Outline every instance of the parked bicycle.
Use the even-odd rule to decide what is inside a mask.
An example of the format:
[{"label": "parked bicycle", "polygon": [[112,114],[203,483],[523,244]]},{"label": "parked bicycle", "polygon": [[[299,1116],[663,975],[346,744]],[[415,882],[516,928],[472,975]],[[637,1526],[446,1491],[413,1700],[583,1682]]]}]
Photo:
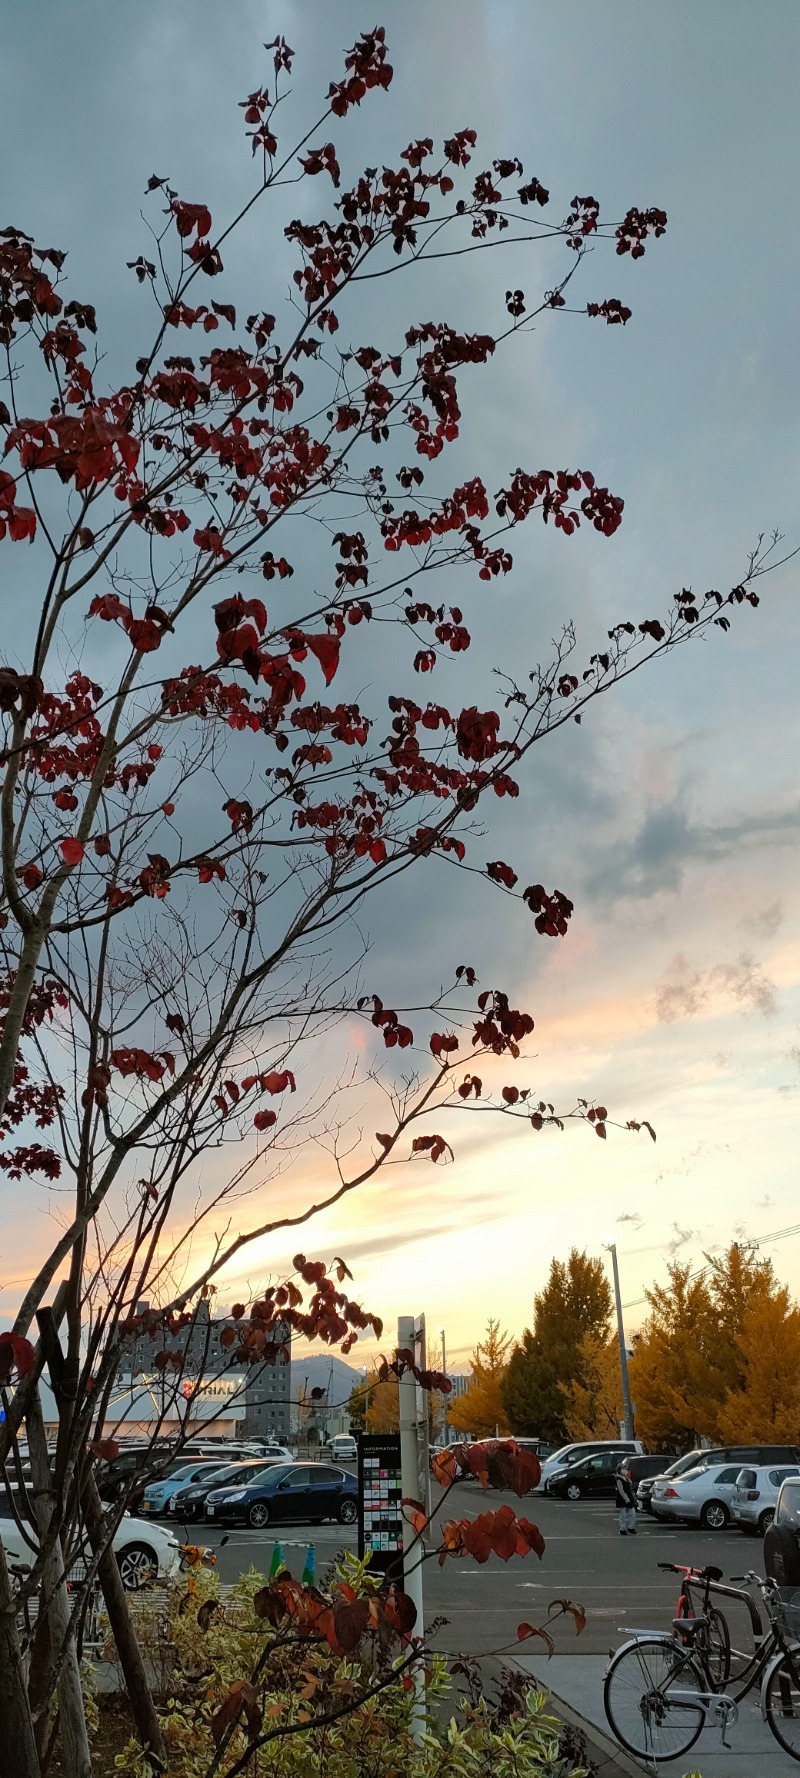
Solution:
[{"label": "parked bicycle", "polygon": [[775,1582],[763,1580],[752,1571],[740,1578],[744,1585],[759,1587],[770,1619],[770,1629],[758,1642],[729,1692],[715,1674],[715,1619],[721,1615],[712,1608],[693,1617],[676,1616],[672,1632],[638,1631],[614,1654],[605,1673],[604,1704],[607,1721],[620,1744],[635,1756],[654,1764],[682,1757],[693,1747],[709,1720],[718,1725],[723,1745],[728,1746],[727,1731],[737,1720],[739,1703],[760,1684],[762,1713],[777,1741],[790,1756],[800,1761],[800,1594],[797,1603],[784,1601]]},{"label": "parked bicycle", "polygon": [[[706,1621],[705,1650],[708,1665],[716,1685],[722,1690],[730,1677],[731,1657],[731,1645],[729,1627],[724,1614],[711,1603],[711,1587],[722,1580],[722,1571],[713,1565],[700,1569],[690,1566],[668,1563],[658,1563],[659,1568],[682,1575],[683,1581],[674,1619],[688,1620],[693,1624],[697,1618],[692,1597],[693,1586],[702,1590],[702,1615]],[[688,1647],[694,1631],[688,1630],[683,1640]]]}]

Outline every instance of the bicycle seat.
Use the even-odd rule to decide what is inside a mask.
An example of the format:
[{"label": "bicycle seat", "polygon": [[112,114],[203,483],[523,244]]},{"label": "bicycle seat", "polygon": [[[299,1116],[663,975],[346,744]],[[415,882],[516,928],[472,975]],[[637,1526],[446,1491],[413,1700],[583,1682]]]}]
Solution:
[{"label": "bicycle seat", "polygon": [[700,1578],[713,1582],[720,1582],[723,1577],[723,1571],[715,1566],[710,1565],[703,1568],[700,1572]]},{"label": "bicycle seat", "polygon": [[697,1617],[687,1618],[673,1618],[673,1629],[686,1641],[694,1640],[699,1632],[708,1628],[709,1619],[702,1615]]}]

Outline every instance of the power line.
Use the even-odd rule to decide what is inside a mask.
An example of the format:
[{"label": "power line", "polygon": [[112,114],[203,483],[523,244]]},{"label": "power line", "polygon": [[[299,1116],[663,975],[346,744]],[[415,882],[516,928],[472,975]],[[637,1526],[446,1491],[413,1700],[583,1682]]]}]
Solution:
[{"label": "power line", "polygon": [[[773,1244],[800,1234],[800,1222],[762,1236],[751,1238],[740,1244],[757,1248],[767,1244]],[[687,1282],[696,1281],[705,1276],[712,1268],[711,1264],[706,1265],[689,1274]],[[639,1306],[648,1301],[646,1295],[622,1305],[624,1310]]]}]

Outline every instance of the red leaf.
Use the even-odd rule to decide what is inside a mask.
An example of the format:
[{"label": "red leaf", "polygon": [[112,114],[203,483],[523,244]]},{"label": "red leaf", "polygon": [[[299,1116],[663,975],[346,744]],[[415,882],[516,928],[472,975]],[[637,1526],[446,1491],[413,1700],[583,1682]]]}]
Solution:
[{"label": "red leaf", "polygon": [[262,1131],[273,1126],[277,1121],[277,1115],[274,1111],[268,1110],[263,1110],[256,1113],[253,1120],[255,1129]]},{"label": "red leaf", "polygon": [[548,1655],[552,1655],[555,1649],[555,1645],[552,1638],[545,1629],[527,1623],[523,1623],[518,1626],[517,1637],[520,1641],[532,1637],[536,1637],[544,1641],[548,1651]]},{"label": "red leaf", "polygon": [[370,1614],[368,1598],[362,1597],[352,1601],[335,1605],[333,1611],[333,1629],[337,1646],[345,1653],[350,1653],[354,1651],[368,1627]]},{"label": "red leaf", "polygon": [[112,1438],[105,1438],[97,1440],[89,1441],[87,1448],[94,1456],[104,1461],[112,1462],[119,1456],[120,1448],[119,1444]]},{"label": "red leaf", "polygon": [[274,1095],[287,1090],[295,1091],[295,1078],[293,1073],[289,1070],[271,1072],[260,1077],[260,1083],[262,1090]]},{"label": "red leaf", "polygon": [[28,1374],[33,1368],[35,1361],[34,1349],[30,1341],[10,1332],[0,1333],[0,1381],[7,1382],[10,1377],[12,1368],[16,1368],[17,1374],[21,1378]]},{"label": "red leaf", "polygon": [[340,642],[337,637],[327,635],[315,636],[304,635],[304,644],[317,659],[323,671],[326,685],[330,685],[339,665]]},{"label": "red leaf", "polygon": [[60,845],[60,850],[65,863],[71,867],[80,863],[84,856],[84,846],[78,838],[71,837],[63,840]]}]

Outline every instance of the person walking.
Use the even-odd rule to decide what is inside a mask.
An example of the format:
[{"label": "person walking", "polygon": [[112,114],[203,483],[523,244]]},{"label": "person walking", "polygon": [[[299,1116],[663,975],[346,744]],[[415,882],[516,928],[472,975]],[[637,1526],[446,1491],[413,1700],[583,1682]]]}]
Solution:
[{"label": "person walking", "polygon": [[621,1463],[615,1474],[615,1485],[616,1505],[618,1510],[619,1532],[620,1536],[636,1535],[636,1502],[633,1482]]}]

